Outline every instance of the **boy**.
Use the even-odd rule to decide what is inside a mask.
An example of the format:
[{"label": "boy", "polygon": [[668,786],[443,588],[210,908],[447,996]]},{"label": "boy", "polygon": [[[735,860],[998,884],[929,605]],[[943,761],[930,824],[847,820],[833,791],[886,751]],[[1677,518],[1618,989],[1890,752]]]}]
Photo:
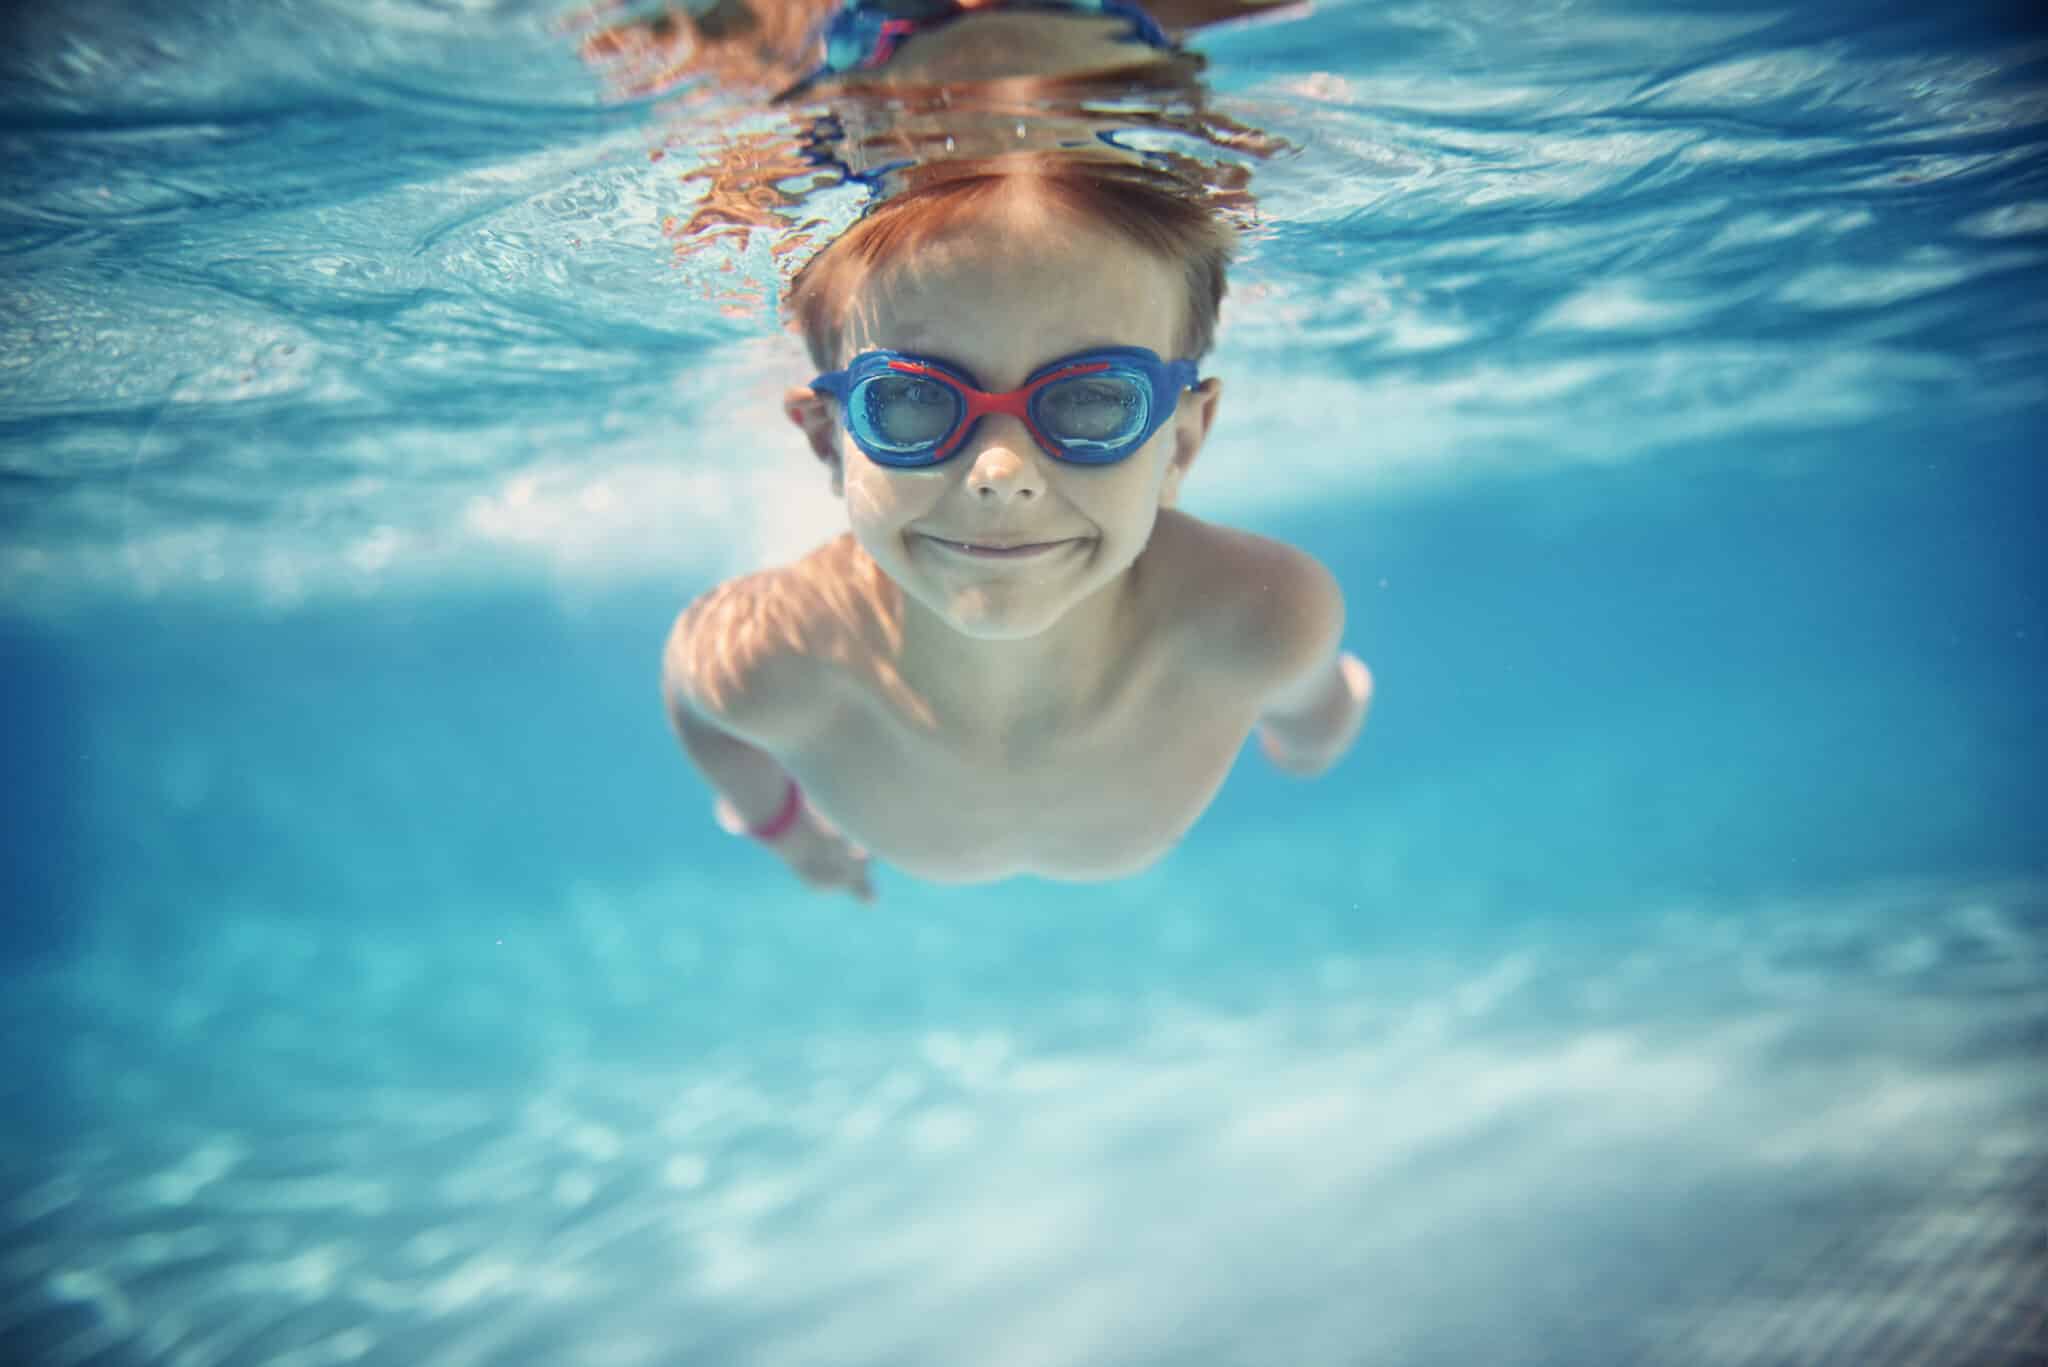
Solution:
[{"label": "boy", "polygon": [[1254,726],[1267,756],[1290,774],[1317,775],[1345,753],[1362,724],[1372,685],[1364,665],[1340,648],[1344,604],[1331,575],[1310,557],[1272,541],[1198,521],[1173,506],[1218,409],[1220,382],[1195,378],[1221,299],[1228,235],[1206,207],[1137,167],[1035,155],[981,163],[883,204],[805,266],[789,297],[822,376],[784,402],[847,504],[850,531],[796,562],[721,585],[681,613],[664,652],[664,697],[684,748],[719,793],[721,820],[758,838],[811,886],[871,897],[867,850],[926,880],[974,883],[1024,873],[1062,880],[1111,879],[1155,863],[1202,814]]}]

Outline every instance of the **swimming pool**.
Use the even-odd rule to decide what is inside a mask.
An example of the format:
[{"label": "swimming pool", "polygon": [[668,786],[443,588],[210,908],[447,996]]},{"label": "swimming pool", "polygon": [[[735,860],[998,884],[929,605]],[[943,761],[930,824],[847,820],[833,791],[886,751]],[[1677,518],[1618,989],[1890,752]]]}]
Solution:
[{"label": "swimming pool", "polygon": [[[34,13],[5,62],[5,632],[8,910],[0,1185],[0,1359],[57,1363],[2021,1363],[2041,1356],[2044,952],[2042,422],[2048,407],[2043,47],[2018,6],[1955,14],[1455,0],[1425,9],[1348,4],[1202,38],[1218,107],[1293,148],[1255,168],[1259,213],[1213,364],[1230,389],[1185,506],[1300,543],[1336,569],[1380,693],[1362,746],[1328,779],[1293,784],[1248,755],[1189,839],[1156,869],[1117,884],[927,888],[883,870],[875,907],[818,899],[717,830],[665,727],[654,685],[659,642],[676,607],[720,576],[802,551],[844,516],[776,412],[802,352],[773,326],[770,242],[677,254],[696,165],[776,119],[687,93],[609,100],[554,5],[188,5],[144,22],[119,4]],[[807,211],[841,224],[860,195],[823,191]]]}]

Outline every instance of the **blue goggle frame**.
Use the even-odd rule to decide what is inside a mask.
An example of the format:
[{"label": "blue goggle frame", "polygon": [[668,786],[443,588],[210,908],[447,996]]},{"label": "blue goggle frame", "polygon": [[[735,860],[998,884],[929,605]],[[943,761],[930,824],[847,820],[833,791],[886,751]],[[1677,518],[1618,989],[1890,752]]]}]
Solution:
[{"label": "blue goggle frame", "polygon": [[[903,41],[921,30],[934,28],[978,10],[997,7],[989,0],[851,0],[835,9],[822,29],[823,63],[782,99],[830,75],[883,68]],[[1127,38],[1164,51],[1173,47],[1173,41],[1150,15],[1130,0],[1005,0],[1001,7],[1118,18],[1130,24]]]},{"label": "blue goggle frame", "polygon": [[[1142,447],[1176,412],[1180,393],[1199,385],[1197,362],[1186,358],[1168,362],[1144,347],[1114,347],[1088,350],[1052,361],[1035,371],[1020,388],[1003,392],[987,392],[966,369],[934,358],[887,350],[862,352],[843,369],[819,375],[811,383],[812,391],[835,397],[853,442],[874,462],[896,468],[927,468],[943,463],[959,451],[983,416],[998,412],[1019,418],[1044,451],[1058,460],[1079,465],[1108,465],[1121,461]],[[1055,383],[1091,376],[1138,378],[1147,385],[1147,412],[1143,426],[1111,443],[1095,440],[1063,439],[1050,430],[1040,411],[1040,400]],[[865,405],[855,400],[864,382],[892,376],[909,376],[932,381],[952,391],[957,404],[951,425],[929,440],[910,447],[891,442],[872,429]]]}]

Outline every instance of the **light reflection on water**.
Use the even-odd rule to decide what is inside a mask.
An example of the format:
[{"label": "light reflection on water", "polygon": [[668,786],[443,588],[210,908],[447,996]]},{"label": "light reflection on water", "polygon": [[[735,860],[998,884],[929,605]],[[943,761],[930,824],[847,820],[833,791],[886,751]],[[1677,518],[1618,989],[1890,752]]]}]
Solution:
[{"label": "light reflection on water", "polygon": [[[62,599],[83,588],[297,599],[459,575],[629,579],[676,571],[676,547],[731,543],[730,571],[768,545],[785,552],[833,511],[767,398],[803,370],[796,350],[774,338],[770,303],[801,250],[777,257],[775,231],[734,235],[705,218],[704,165],[743,147],[789,147],[809,118],[708,91],[612,107],[557,12],[511,7],[480,17],[393,5],[382,29],[305,6],[223,29],[169,14],[148,40],[106,19],[22,51],[10,142],[11,325],[0,347],[17,499],[0,575],[16,597]],[[1987,21],[1926,47],[1906,18],[1638,13],[1587,4],[1533,15],[1478,3],[1421,13],[1352,5],[1203,38],[1212,113],[1281,150],[1263,157],[1162,128],[1131,142],[1253,171],[1257,214],[1213,366],[1232,396],[1191,494],[1212,517],[1319,508],[1333,473],[1358,497],[1420,479],[1453,485],[1568,459],[1652,460],[1676,444],[1724,443],[1730,461],[1784,433],[1866,433],[1938,409],[1948,427],[1993,425],[2042,411],[2040,188],[2028,182],[2048,95],[2026,72],[2024,37]],[[866,192],[806,173],[772,191],[811,242],[857,214]],[[560,489],[576,534],[463,515],[520,487]],[[701,509],[678,470],[731,477],[737,451],[762,488],[734,522]],[[604,482],[646,495],[594,510],[577,506]],[[487,97],[476,72],[494,50],[513,73]],[[1276,459],[1298,463],[1301,480],[1264,479]],[[648,537],[629,512],[675,529]]]},{"label": "light reflection on water", "polygon": [[[1801,1362],[2018,1361],[2039,1233],[2026,1192],[2043,1175],[2042,1088],[2031,1045],[2046,1023],[2042,889],[2008,885],[1871,887],[1837,899],[1675,909],[1595,943],[1511,943],[1485,959],[1356,953],[1270,974],[1232,1005],[1170,976],[1136,997],[1063,996],[1052,971],[1031,1014],[965,1011],[951,1025],[776,1029],[768,1022],[806,993],[771,966],[735,977],[673,920],[673,888],[581,893],[560,924],[491,941],[456,931],[386,943],[346,928],[241,920],[164,958],[105,940],[12,1000],[10,1015],[65,1023],[46,1066],[72,1078],[75,1130],[32,1157],[13,1151],[1,1331],[45,1361],[711,1362],[1340,1362],[1749,1362],[1802,1343]],[[563,1034],[581,1004],[631,1027]],[[689,1026],[709,997],[736,1036]]]},{"label": "light reflection on water", "polygon": [[[211,633],[172,616],[147,651],[117,628],[92,667],[9,704],[9,738],[54,735],[9,825],[75,800],[96,885],[60,918],[77,942],[0,993],[0,1358],[53,1363],[1106,1363],[2022,1361],[2039,1347],[2044,903],[2033,814],[2040,634],[2024,460],[2044,409],[2040,134],[2048,109],[2024,34],[1828,13],[1681,14],[1472,2],[1410,11],[1358,4],[1206,40],[1216,110],[1273,139],[1216,361],[1230,399],[1189,493],[1195,512],[1258,526],[1314,518],[1387,690],[1359,763],[1313,804],[1274,800],[1247,774],[1159,878],[1054,900],[1037,888],[931,900],[898,885],[860,921],[679,842],[629,877],[580,861],[683,799],[672,754],[634,751],[656,631],[559,638],[523,604],[462,635],[463,610],[405,632]],[[356,624],[538,578],[590,595],[660,582],[659,598],[815,545],[844,519],[776,410],[805,361],[767,314],[787,262],[760,231],[680,253],[712,156],[798,125],[698,89],[610,105],[553,8],[290,5],[161,17],[75,9],[68,43],[17,46],[5,129],[1,587],[13,612],[136,595],[281,612],[338,598]],[[845,187],[789,202],[822,235],[861,207]]]}]

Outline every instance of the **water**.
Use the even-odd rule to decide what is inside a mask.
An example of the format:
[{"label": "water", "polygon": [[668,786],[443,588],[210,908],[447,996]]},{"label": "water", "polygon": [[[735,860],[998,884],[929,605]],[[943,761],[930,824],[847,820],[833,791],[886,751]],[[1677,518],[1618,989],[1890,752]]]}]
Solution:
[{"label": "water", "polygon": [[[26,12],[4,64],[4,462],[6,991],[0,995],[0,1360],[41,1363],[2023,1363],[2042,1354],[2044,1120],[2043,499],[2046,46],[2021,6],[1949,13],[1455,1],[1421,9],[1350,5],[1202,39],[1218,107],[1293,148],[1256,165],[1259,214],[1212,366],[1229,388],[1186,506],[1303,545],[1336,569],[1381,693],[1362,747],[1330,778],[1303,786],[1246,757],[1194,834],[1157,869],[1114,885],[927,888],[883,869],[874,908],[818,899],[717,830],[659,715],[654,669],[669,617],[717,577],[801,552],[842,516],[776,410],[803,359],[772,323],[770,237],[677,254],[704,157],[785,123],[707,91],[612,100],[548,5],[205,6],[148,18],[114,4]],[[829,231],[860,199],[828,190],[806,207]]]}]

